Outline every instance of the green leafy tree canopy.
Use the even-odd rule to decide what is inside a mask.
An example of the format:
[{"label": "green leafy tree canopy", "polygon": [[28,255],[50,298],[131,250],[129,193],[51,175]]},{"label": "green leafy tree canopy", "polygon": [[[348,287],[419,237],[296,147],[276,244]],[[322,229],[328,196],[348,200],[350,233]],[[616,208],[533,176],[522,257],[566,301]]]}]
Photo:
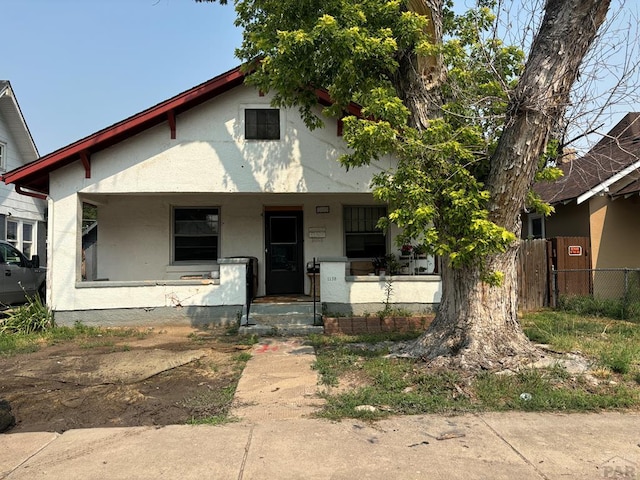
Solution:
[{"label": "green leafy tree canopy", "polygon": [[[391,221],[403,229],[398,244],[417,239],[424,244],[428,252],[443,256],[455,268],[469,265],[480,266],[487,256],[504,251],[516,238],[516,234],[492,222],[488,207],[491,194],[484,186],[489,172],[489,162],[503,128],[510,93],[523,69],[524,53],[520,48],[504,44],[494,33],[496,1],[482,0],[477,8],[458,15],[449,0],[443,7],[442,38],[434,40],[429,17],[412,8],[412,1],[386,0],[236,0],[237,25],[244,29],[244,41],[237,54],[253,72],[247,81],[264,92],[274,92],[273,105],[284,107],[297,106],[308,128],[322,127],[322,118],[318,114],[315,88],[327,89],[334,103],[322,111],[324,115],[343,119],[345,141],[350,151],[339,160],[347,168],[362,166],[390,154],[398,160],[396,169],[377,174],[371,181],[375,198],[389,205],[388,218],[381,221],[381,227]],[[435,89],[428,122],[415,121],[398,88],[402,59],[408,56],[437,63],[446,74],[430,88]],[[550,208],[531,194],[530,203],[547,214]],[[361,116],[345,115],[352,101],[361,107]],[[540,161],[544,178],[556,178],[558,170],[545,170],[546,161]],[[500,273],[486,271],[485,281],[500,283]]]}]

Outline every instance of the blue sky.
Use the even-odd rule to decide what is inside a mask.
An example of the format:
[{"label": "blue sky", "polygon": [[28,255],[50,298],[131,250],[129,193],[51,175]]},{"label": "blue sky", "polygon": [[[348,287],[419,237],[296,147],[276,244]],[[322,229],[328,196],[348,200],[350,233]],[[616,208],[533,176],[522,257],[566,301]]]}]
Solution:
[{"label": "blue sky", "polygon": [[233,51],[241,43],[241,32],[232,25],[235,17],[233,5],[203,4],[190,0],[1,0],[2,16],[3,54],[0,61],[0,79],[10,81],[40,154],[44,155],[175,95],[238,65]]},{"label": "blue sky", "polygon": [[[175,95],[238,65],[234,51],[241,43],[241,31],[234,27],[235,12],[232,5],[204,4],[189,0],[0,0],[2,20],[3,52],[0,62],[0,79],[9,80],[15,91],[24,116],[41,155],[49,153]],[[640,110],[637,93],[632,99],[628,94],[620,104],[605,110],[603,134],[627,112]],[[618,54],[625,51],[625,21],[637,26],[634,18],[625,17],[615,21],[623,26],[613,36]],[[598,82],[605,91],[608,81],[606,69],[598,68]],[[628,0],[625,9],[638,10],[634,0]],[[612,4],[612,11],[621,10],[616,0]],[[636,40],[637,30],[628,36]],[[459,1],[468,6],[470,0]],[[611,57],[606,50],[603,57]],[[630,56],[637,57],[637,50]]]}]

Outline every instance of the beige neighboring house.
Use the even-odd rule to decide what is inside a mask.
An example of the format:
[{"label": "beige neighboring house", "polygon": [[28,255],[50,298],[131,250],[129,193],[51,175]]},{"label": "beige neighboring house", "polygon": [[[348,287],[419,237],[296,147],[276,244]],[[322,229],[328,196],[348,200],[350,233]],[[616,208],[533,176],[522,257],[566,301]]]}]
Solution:
[{"label": "beige neighboring house", "polygon": [[[23,252],[27,258],[37,254],[43,263],[46,261],[46,236],[47,230],[45,222],[46,200],[33,196],[20,194],[13,185],[0,184],[0,239],[7,241]],[[14,92],[9,81],[0,80],[0,174],[19,168],[37,159],[39,155],[19,106]]]},{"label": "beige neighboring house", "polygon": [[613,268],[640,268],[640,250],[637,245],[640,234],[640,113],[629,113],[584,156],[563,163],[560,167],[565,175],[554,183],[540,183],[534,188],[543,198],[555,207],[556,212],[544,220],[538,215],[527,214],[523,220],[523,237],[541,237],[546,238],[578,236],[590,238],[592,269]]},{"label": "beige neighboring house", "polygon": [[[237,68],[3,175],[4,182],[48,199],[50,256],[47,298],[58,322],[90,321],[95,323],[176,321],[181,319],[193,323],[234,320],[242,316],[247,298],[311,294],[313,259],[319,264],[320,300],[325,311],[362,313],[379,311],[384,300],[423,312],[440,301],[440,282],[433,259],[412,259],[407,269],[410,274],[393,277],[393,296],[386,298],[386,278],[374,275],[372,259],[390,254],[401,254],[393,241],[398,231],[382,232],[375,225],[387,207],[375,201],[370,188],[372,174],[394,168],[394,158],[383,158],[367,167],[346,171],[337,160],[346,150],[339,121],[325,118],[325,126],[310,132],[296,109],[272,108],[271,98],[244,84],[245,75]],[[83,268],[82,213],[86,204],[97,210],[94,268]],[[329,102],[326,92],[318,90],[318,110]]]}]

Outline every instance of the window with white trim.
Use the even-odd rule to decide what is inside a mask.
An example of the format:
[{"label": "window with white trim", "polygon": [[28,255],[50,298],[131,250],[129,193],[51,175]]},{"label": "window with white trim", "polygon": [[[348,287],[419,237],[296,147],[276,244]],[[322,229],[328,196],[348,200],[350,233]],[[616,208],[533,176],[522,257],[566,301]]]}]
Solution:
[{"label": "window with white trim", "polygon": [[387,245],[385,232],[377,227],[377,223],[381,217],[387,216],[387,210],[385,206],[345,206],[343,210],[345,242],[345,255],[349,258],[365,258],[382,257],[387,254]]},{"label": "window with white trim", "polygon": [[6,171],[6,143],[2,142],[0,142],[0,170],[4,171],[5,169]]},{"label": "window with white trim", "polygon": [[12,244],[16,248],[22,252],[26,257],[30,259],[32,255],[36,254],[35,235],[36,226],[34,222],[24,221],[26,220],[6,219],[6,241]]},{"label": "window with white trim", "polygon": [[545,238],[545,226],[544,217],[540,214],[528,214],[528,238],[536,239],[540,239]]},{"label": "window with white trim", "polygon": [[173,262],[208,262],[217,260],[219,252],[219,239],[220,209],[216,207],[175,207],[173,213]]}]

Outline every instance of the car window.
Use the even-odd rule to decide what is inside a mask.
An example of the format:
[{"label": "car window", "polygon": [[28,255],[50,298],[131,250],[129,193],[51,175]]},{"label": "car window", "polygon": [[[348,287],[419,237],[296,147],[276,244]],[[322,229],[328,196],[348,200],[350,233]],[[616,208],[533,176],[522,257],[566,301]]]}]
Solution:
[{"label": "car window", "polygon": [[23,258],[19,251],[10,245],[0,244],[0,254],[2,257],[4,263],[16,265],[24,265]]}]

